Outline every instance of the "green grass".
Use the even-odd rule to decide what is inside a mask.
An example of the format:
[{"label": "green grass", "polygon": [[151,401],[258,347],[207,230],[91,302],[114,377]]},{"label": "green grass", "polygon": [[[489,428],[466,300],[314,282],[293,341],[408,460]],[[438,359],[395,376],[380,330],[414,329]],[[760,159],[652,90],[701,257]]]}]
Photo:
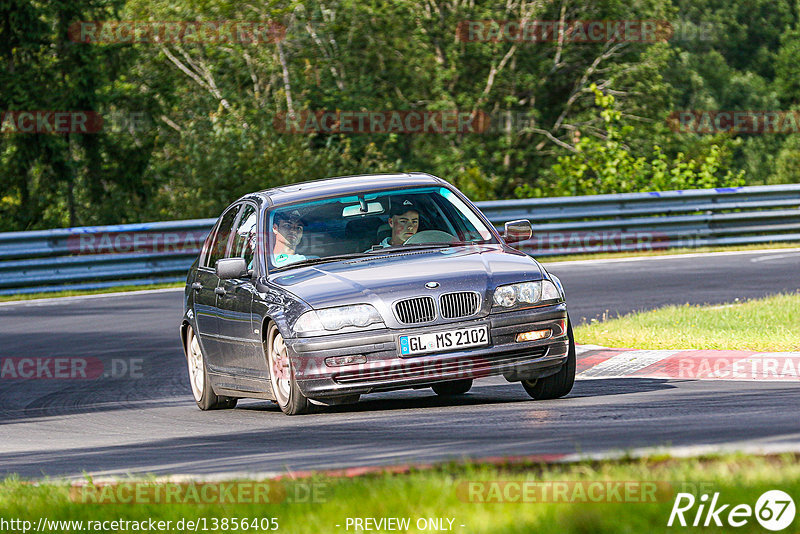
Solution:
[{"label": "green grass", "polygon": [[[686,492],[696,495],[720,493],[719,503],[755,505],[759,496],[767,490],[780,489],[797,499],[800,495],[800,463],[795,455],[761,457],[740,455],[728,455],[714,458],[688,459],[662,458],[604,462],[587,462],[565,465],[518,464],[504,467],[451,464],[431,470],[399,474],[382,474],[348,478],[328,478],[319,475],[308,479],[282,482],[287,499],[275,504],[234,503],[216,504],[82,503],[80,497],[71,500],[68,486],[63,483],[28,484],[11,477],[0,484],[0,517],[25,519],[37,524],[40,516],[52,520],[171,520],[206,518],[208,527],[212,518],[277,518],[280,532],[303,533],[354,532],[353,528],[345,529],[347,518],[410,517],[413,532],[418,518],[453,518],[453,532],[474,533],[626,533],[681,532],[688,530],[666,526],[677,492]],[[471,501],[467,483],[489,483],[497,481],[546,484],[570,484],[566,497],[557,502],[522,502],[484,503]],[[579,487],[586,489],[591,481],[626,483],[629,488],[645,483],[658,489],[624,502],[589,502],[574,490]],[[738,532],[765,532],[752,516]],[[305,499],[309,487],[315,488],[317,498]],[[685,516],[692,522],[697,506]],[[784,532],[797,532],[795,525]],[[702,531],[717,532],[721,530],[712,528]]]},{"label": "green grass", "polygon": [[575,336],[578,343],[618,348],[665,349],[714,349],[772,351],[800,351],[800,293],[776,295],[762,299],[711,306],[686,305],[665,307],[652,311],[640,312],[600,321],[594,320],[589,324],[575,327]]},{"label": "green grass", "polygon": [[668,255],[726,252],[760,250],[791,249],[800,246],[799,242],[784,242],[777,243],[731,246],[705,247],[691,248],[672,248],[660,250],[621,252],[613,252],[589,254],[577,254],[552,257],[541,257],[537,259],[543,263],[554,263],[566,261],[573,261],[599,259],[617,259],[637,257],[652,257]]},{"label": "green grass", "polygon": [[0,296],[0,302],[7,302],[61,297],[87,295],[134,291],[155,289],[183,287],[186,282],[177,282],[173,283],[168,283],[144,285],[123,285],[106,288],[91,290],[71,290],[52,292],[6,295]]}]

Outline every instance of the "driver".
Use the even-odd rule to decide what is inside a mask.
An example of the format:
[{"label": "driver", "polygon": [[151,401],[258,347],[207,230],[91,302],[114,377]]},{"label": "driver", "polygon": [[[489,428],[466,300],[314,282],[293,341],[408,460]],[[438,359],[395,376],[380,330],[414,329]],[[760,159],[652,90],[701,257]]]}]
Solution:
[{"label": "driver", "polygon": [[391,236],[384,239],[378,246],[385,247],[396,246],[404,244],[411,237],[418,232],[419,224],[419,211],[410,199],[403,199],[398,202],[394,202],[390,210],[389,215],[388,223],[391,229]]},{"label": "driver", "polygon": [[303,234],[304,222],[300,216],[299,211],[295,210],[289,213],[281,212],[274,213],[272,230],[274,234],[274,245],[272,253],[272,260],[274,265],[279,266],[287,265],[295,262],[307,259],[306,256],[296,253],[296,249],[302,238]]}]

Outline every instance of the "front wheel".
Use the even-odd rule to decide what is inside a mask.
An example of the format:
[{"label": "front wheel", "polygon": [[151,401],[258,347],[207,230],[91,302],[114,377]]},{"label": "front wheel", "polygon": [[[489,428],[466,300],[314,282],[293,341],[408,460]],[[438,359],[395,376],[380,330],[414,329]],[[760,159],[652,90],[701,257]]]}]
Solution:
[{"label": "front wheel", "polygon": [[276,325],[271,323],[268,330],[266,351],[269,367],[271,385],[275,399],[281,410],[288,415],[296,415],[308,413],[312,410],[312,405],[308,398],[303,395],[297,384],[293,367],[283,338]]},{"label": "front wheel", "polygon": [[522,381],[522,384],[527,393],[533,398],[539,400],[553,399],[565,396],[570,392],[574,384],[576,369],[576,350],[574,337],[571,322],[568,317],[568,326],[567,330],[569,343],[567,360],[562,366],[558,373],[550,376],[533,380]]},{"label": "front wheel", "polygon": [[237,403],[237,399],[231,397],[219,396],[214,393],[209,380],[204,358],[197,336],[194,334],[193,327],[187,325],[186,346],[186,351],[188,368],[190,383],[194,399],[201,410],[226,409],[235,407]]}]

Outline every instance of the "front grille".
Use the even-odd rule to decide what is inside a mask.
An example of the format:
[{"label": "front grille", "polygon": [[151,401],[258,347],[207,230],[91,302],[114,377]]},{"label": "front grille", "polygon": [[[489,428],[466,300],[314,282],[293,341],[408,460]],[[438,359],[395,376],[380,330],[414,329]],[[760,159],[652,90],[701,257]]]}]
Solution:
[{"label": "front grille", "polygon": [[395,304],[395,311],[398,321],[405,324],[414,324],[432,321],[436,316],[435,307],[433,298],[429,296],[408,299],[400,301]]},{"label": "front grille", "polygon": [[472,292],[459,292],[455,293],[449,293],[441,295],[440,300],[440,306],[442,317],[449,319],[467,317],[477,313],[479,305],[479,294]]}]

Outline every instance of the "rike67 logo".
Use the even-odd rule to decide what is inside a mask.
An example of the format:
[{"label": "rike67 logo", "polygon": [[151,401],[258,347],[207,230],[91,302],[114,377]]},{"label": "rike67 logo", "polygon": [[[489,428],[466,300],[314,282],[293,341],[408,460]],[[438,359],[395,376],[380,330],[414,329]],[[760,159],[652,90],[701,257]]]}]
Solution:
[{"label": "rike67 logo", "polygon": [[748,504],[739,504],[733,505],[722,500],[719,492],[715,492],[710,498],[708,494],[702,494],[698,500],[691,493],[678,493],[668,520],[667,526],[720,527],[726,526],[741,527],[745,525],[755,517],[756,521],[764,528],[771,531],[779,531],[787,528],[794,520],[796,511],[793,499],[786,493],[780,490],[768,490],[760,496],[753,507]]}]

